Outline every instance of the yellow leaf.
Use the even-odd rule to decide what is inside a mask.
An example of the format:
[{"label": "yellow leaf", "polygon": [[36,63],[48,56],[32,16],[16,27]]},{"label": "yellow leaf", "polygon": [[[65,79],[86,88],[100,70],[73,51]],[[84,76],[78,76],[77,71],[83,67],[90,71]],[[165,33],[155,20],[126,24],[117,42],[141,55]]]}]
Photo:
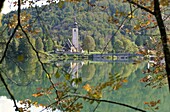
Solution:
[{"label": "yellow leaf", "polygon": [[47,78],[51,78],[51,75],[50,74],[46,74]]},{"label": "yellow leaf", "polygon": [[128,34],[130,32],[130,30],[126,28],[127,29],[125,29]]},{"label": "yellow leaf", "polygon": [[102,93],[101,92],[97,92],[92,95],[93,97],[98,99],[102,98]]},{"label": "yellow leaf", "polygon": [[128,15],[129,18],[134,18],[135,16],[134,17],[133,13],[129,12]]},{"label": "yellow leaf", "polygon": [[58,3],[58,7],[61,8],[63,7],[64,3],[65,2],[60,0]]},{"label": "yellow leaf", "polygon": [[140,30],[140,25],[135,25],[134,28],[134,30]]},{"label": "yellow leaf", "polygon": [[66,80],[70,80],[70,74],[66,74],[65,77]]},{"label": "yellow leaf", "polygon": [[129,81],[126,79],[125,79],[121,81],[125,83]]},{"label": "yellow leaf", "polygon": [[160,0],[160,5],[165,6],[169,6],[169,1],[167,0]]},{"label": "yellow leaf", "polygon": [[147,20],[146,25],[149,25],[150,23],[150,21],[148,21]]},{"label": "yellow leaf", "polygon": [[87,91],[91,91],[91,86],[88,84],[87,84],[84,86],[82,87]]},{"label": "yellow leaf", "polygon": [[116,9],[115,16],[118,16],[119,15],[119,11],[117,10]]}]

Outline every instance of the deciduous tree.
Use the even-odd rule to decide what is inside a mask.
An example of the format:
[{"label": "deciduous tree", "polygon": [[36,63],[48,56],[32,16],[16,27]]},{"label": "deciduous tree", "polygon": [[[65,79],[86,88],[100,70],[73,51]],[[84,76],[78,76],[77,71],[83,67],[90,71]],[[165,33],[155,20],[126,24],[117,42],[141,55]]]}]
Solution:
[{"label": "deciduous tree", "polygon": [[83,49],[88,51],[88,53],[93,50],[94,50],[96,45],[95,46],[95,42],[93,38],[94,37],[88,36],[86,37],[85,38],[83,41],[82,49],[83,47]]}]

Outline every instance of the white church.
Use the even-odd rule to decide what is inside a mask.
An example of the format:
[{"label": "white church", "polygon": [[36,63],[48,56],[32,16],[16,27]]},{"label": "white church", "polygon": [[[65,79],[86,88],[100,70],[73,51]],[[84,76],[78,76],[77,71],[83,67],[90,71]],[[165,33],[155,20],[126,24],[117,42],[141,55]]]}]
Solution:
[{"label": "white church", "polygon": [[74,24],[72,30],[72,41],[68,40],[70,39],[67,40],[65,45],[64,48],[65,51],[74,52],[83,52],[83,51],[79,44],[78,28],[78,26],[76,21],[76,17],[74,17]]}]

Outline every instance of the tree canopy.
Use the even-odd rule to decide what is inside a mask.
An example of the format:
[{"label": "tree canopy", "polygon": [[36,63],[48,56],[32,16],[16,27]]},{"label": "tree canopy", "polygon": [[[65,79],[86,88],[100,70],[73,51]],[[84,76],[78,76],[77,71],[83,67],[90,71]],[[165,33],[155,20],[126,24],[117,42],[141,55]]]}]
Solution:
[{"label": "tree canopy", "polygon": [[83,49],[89,51],[87,52],[94,50],[96,45],[94,39],[90,36],[88,36],[84,38],[82,47]]}]

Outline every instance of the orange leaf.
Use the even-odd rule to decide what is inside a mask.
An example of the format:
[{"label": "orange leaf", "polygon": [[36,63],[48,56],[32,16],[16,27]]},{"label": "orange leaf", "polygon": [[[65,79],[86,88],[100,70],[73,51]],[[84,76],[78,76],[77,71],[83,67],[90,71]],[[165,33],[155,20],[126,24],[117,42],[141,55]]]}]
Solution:
[{"label": "orange leaf", "polygon": [[149,102],[144,102],[144,104],[149,104]]},{"label": "orange leaf", "polygon": [[121,81],[125,83],[129,81],[126,79],[125,79]]},{"label": "orange leaf", "polygon": [[44,94],[42,93],[38,92],[40,93],[32,94],[32,96],[37,97],[42,96]]},{"label": "orange leaf", "polygon": [[91,86],[88,84],[87,84],[84,86],[82,87],[87,91],[91,91]]}]

